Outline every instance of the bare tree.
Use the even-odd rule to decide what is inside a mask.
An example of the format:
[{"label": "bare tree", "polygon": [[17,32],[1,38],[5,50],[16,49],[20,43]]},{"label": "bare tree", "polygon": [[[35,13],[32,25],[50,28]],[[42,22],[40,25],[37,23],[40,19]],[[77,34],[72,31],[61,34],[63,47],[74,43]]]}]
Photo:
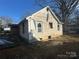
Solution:
[{"label": "bare tree", "polygon": [[41,7],[45,7],[45,6],[49,5],[59,18],[64,22],[64,27],[66,25],[68,20],[67,20],[70,14],[72,14],[72,13],[78,4],[79,4],[79,0],[35,0],[36,4]]},{"label": "bare tree", "polygon": [[77,11],[73,14],[75,14],[75,18],[78,26],[79,24],[79,10],[75,10]]},{"label": "bare tree", "polygon": [[9,25],[13,23],[11,22],[13,22],[11,18],[6,16],[0,16],[0,26],[4,26],[4,27]]}]

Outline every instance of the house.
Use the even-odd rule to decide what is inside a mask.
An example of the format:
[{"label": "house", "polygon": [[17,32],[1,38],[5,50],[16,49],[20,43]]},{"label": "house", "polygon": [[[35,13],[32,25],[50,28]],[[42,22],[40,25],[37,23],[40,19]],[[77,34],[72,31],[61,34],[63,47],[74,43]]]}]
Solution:
[{"label": "house", "polygon": [[75,19],[70,19],[68,23],[66,25],[66,34],[79,34],[79,25],[78,21],[74,18]]},{"label": "house", "polygon": [[9,25],[11,29],[10,33],[12,33],[10,34],[17,36],[15,35],[19,35],[19,29],[18,24],[11,24]]},{"label": "house", "polygon": [[79,28],[78,24],[72,24],[74,23],[70,24],[67,24],[67,32],[65,33],[70,34],[79,34]]},{"label": "house", "polygon": [[24,18],[19,24],[20,32],[20,36],[26,39],[29,43],[37,41],[44,41],[53,40],[53,37],[57,37],[63,35],[63,30],[62,26],[63,28],[63,23],[61,22],[60,21],[55,14],[48,5],[47,7],[46,7],[35,13],[30,16]]}]

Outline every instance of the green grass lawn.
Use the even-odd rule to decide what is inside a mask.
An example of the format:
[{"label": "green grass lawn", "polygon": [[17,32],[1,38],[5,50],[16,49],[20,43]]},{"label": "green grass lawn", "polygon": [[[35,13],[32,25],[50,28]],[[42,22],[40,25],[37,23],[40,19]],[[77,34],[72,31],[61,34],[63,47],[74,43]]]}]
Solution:
[{"label": "green grass lawn", "polygon": [[[22,44],[18,46],[11,48],[0,50],[0,59],[70,59],[68,58],[78,59],[79,57],[79,41],[78,43],[79,37],[74,35],[75,36],[71,35],[66,35],[56,38],[54,38],[56,43],[57,40],[57,42],[60,41],[67,42],[63,44],[56,45],[52,44],[54,43],[54,41],[44,42],[38,42],[38,44],[36,45],[28,45]],[[74,56],[75,55],[75,57],[71,57]],[[68,41],[69,38],[69,43]]]}]

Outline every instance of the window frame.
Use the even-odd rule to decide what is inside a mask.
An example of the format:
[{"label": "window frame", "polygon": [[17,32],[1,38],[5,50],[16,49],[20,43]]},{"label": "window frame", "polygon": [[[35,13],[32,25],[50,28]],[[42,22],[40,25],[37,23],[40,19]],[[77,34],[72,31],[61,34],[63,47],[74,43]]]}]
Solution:
[{"label": "window frame", "polygon": [[53,22],[49,22],[49,26],[52,30],[53,28]]},{"label": "window frame", "polygon": [[60,25],[58,23],[57,28],[59,32],[60,29]]},{"label": "window frame", "polygon": [[[41,21],[37,21],[37,27],[36,25],[37,29],[37,33],[38,31],[39,33],[43,31],[43,26]],[[40,32],[38,26],[39,22],[41,25],[40,30],[41,30]]]}]

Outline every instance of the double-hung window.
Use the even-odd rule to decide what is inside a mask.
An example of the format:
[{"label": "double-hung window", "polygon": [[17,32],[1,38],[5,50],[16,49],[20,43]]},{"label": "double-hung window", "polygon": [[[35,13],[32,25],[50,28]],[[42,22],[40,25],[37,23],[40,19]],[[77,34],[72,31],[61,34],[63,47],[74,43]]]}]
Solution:
[{"label": "double-hung window", "polygon": [[41,23],[38,23],[37,27],[38,25],[38,32],[42,32],[42,27]]},{"label": "double-hung window", "polygon": [[39,21],[37,23],[37,32],[42,32],[42,23],[43,22]]}]

